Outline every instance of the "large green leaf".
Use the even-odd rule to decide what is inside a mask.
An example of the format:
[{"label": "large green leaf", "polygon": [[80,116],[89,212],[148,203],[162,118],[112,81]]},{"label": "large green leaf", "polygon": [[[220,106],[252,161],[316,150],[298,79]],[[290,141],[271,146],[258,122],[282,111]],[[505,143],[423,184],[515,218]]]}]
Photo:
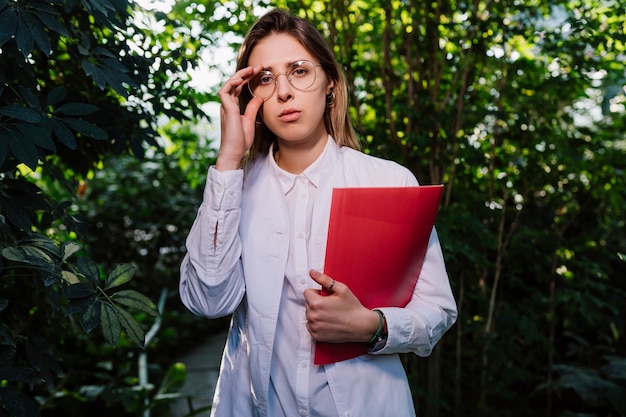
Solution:
[{"label": "large green leaf", "polygon": [[121,329],[122,329],[118,313],[116,308],[110,304],[105,302],[100,302],[100,322],[103,334],[106,340],[112,345],[116,345],[121,334]]},{"label": "large green leaf", "polygon": [[120,264],[115,266],[110,272],[106,280],[104,288],[106,290],[122,285],[130,281],[135,273],[136,269],[132,265],[128,264]]},{"label": "large green leaf", "polygon": [[65,296],[71,299],[80,299],[84,298],[93,297],[96,293],[96,289],[89,283],[84,283],[76,283],[64,288],[63,293]]},{"label": "large green leaf", "polygon": [[0,47],[14,36],[17,26],[17,15],[12,7],[5,7],[0,13]]},{"label": "large green leaf", "polygon": [[92,123],[85,121],[81,119],[69,118],[58,119],[66,125],[83,135],[99,140],[105,140],[109,137],[106,131]]},{"label": "large green leaf", "polygon": [[81,319],[81,324],[85,332],[89,333],[99,325],[101,321],[101,303],[98,299],[97,301],[90,305],[86,311],[82,314]]},{"label": "large green leaf", "polygon": [[159,313],[156,304],[146,296],[134,290],[123,290],[115,293],[110,297],[113,301],[128,307],[142,311],[155,317]]},{"label": "large green leaf", "polygon": [[20,120],[31,123],[37,123],[41,121],[41,113],[37,111],[27,108],[21,106],[16,104],[13,104],[8,106],[0,107],[0,114],[2,114]]},{"label": "large green leaf", "polygon": [[129,312],[122,308],[118,306],[114,306],[117,311],[120,322],[123,329],[126,334],[129,338],[135,345],[139,347],[143,347],[145,338],[145,333],[140,324]]},{"label": "large green leaf", "polygon": [[15,35],[15,39],[19,49],[24,57],[28,57],[33,49],[34,45],[34,38],[33,33],[30,28],[27,19],[28,13],[22,13],[18,15],[17,26],[17,30]]},{"label": "large green leaf", "polygon": [[87,257],[79,257],[76,262],[76,267],[79,273],[89,280],[94,286],[97,286],[100,280],[100,271],[96,263],[91,259]]},{"label": "large green leaf", "polygon": [[77,116],[90,114],[95,112],[100,109],[96,106],[84,103],[66,103],[57,108],[55,112],[59,114]]}]

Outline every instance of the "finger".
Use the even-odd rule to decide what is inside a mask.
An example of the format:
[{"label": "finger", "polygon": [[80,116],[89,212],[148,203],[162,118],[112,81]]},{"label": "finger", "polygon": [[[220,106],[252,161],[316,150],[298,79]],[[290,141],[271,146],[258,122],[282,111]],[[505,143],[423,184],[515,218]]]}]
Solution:
[{"label": "finger", "polygon": [[256,116],[259,110],[263,103],[264,102],[262,98],[254,97],[253,97],[248,104],[246,108],[244,113],[244,117],[254,121],[256,120]]},{"label": "finger", "polygon": [[327,275],[320,272],[321,271],[313,270],[310,270],[310,275],[312,279],[322,286],[323,289],[327,291],[334,291],[336,284],[337,284],[335,280]]}]

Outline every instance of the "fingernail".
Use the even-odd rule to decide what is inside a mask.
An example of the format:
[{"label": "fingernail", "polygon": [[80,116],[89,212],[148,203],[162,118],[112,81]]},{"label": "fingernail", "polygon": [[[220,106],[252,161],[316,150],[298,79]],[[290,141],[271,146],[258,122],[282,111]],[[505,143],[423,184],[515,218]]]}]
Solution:
[{"label": "fingernail", "polygon": [[316,278],[317,278],[322,274],[318,271],[313,269],[309,271],[311,272],[310,273],[311,277]]}]

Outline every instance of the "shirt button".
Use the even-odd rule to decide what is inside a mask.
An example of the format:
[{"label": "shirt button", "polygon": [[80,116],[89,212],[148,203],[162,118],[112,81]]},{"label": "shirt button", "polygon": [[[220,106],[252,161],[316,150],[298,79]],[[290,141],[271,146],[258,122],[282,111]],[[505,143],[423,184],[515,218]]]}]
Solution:
[{"label": "shirt button", "polygon": [[305,283],[306,285],[306,280],[305,278],[301,278],[300,280],[300,284],[304,285]]},{"label": "shirt button", "polygon": [[303,361],[301,364],[302,369],[303,368],[306,368],[307,367],[307,363]]},{"label": "shirt button", "polygon": [[305,411],[301,411],[300,414],[300,416],[305,417],[307,416],[307,412]]},{"label": "shirt button", "polygon": [[221,186],[217,186],[216,185],[215,190],[217,193],[221,193],[223,192],[223,188]]},{"label": "shirt button", "polygon": [[297,237],[299,238],[297,239],[303,239],[304,235],[303,233],[298,233]]}]

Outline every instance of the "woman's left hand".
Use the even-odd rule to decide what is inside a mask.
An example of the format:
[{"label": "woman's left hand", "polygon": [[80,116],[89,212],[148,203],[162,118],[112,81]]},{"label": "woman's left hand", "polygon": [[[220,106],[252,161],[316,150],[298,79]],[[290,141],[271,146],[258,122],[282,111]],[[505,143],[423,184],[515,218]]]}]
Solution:
[{"label": "woman's left hand", "polygon": [[330,294],[323,296],[320,290],[308,289],[304,291],[306,308],[307,328],[314,340],[318,341],[335,343],[352,342],[368,342],[379,326],[379,317],[377,313],[363,306],[348,286],[316,270],[310,270],[310,277],[321,285]]}]

